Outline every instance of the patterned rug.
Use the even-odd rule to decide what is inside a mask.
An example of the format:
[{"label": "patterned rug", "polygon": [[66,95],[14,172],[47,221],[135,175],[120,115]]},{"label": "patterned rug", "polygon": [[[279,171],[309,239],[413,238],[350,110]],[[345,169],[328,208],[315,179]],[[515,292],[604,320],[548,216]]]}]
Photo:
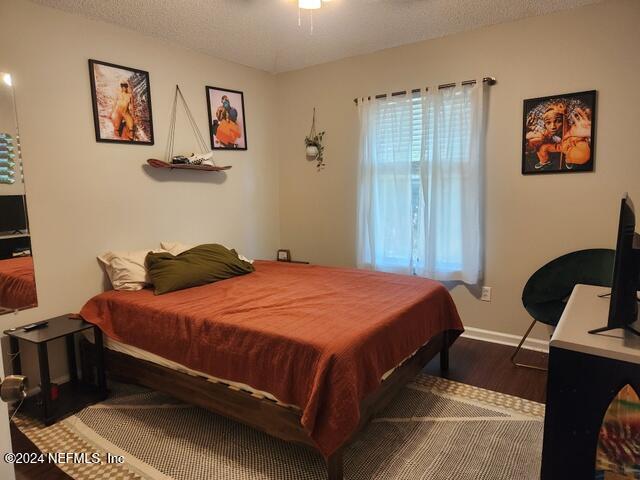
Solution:
[{"label": "patterned rug", "polygon": [[[102,464],[63,462],[57,465],[74,479],[137,479],[141,478],[186,480],[211,479],[238,480],[326,480],[325,464],[317,453],[273,438],[237,423],[199,408],[184,404],[168,396],[133,385],[113,384],[109,400],[85,409],[73,416],[46,428],[32,420],[18,416],[14,421],[42,452],[85,452],[89,455],[99,453],[104,462],[107,453],[124,457],[124,463]],[[345,451],[345,480],[390,479],[523,480],[539,478],[544,408],[541,404],[443,379],[420,375],[400,392],[389,407],[380,413]]]}]

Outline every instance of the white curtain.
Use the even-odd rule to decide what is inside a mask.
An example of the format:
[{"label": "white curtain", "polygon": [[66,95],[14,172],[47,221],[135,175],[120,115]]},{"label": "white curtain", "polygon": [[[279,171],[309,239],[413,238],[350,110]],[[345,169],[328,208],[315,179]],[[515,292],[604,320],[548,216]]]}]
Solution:
[{"label": "white curtain", "polygon": [[440,280],[458,280],[474,285],[482,278],[483,254],[483,158],[485,102],[485,88],[481,80],[473,86],[461,86],[445,89],[431,88],[425,93],[359,102],[360,129],[360,156],[357,239],[358,266],[396,273],[415,274]]},{"label": "white curtain", "polygon": [[413,147],[412,136],[415,129],[412,98],[406,97],[392,97],[388,94],[389,101],[364,100],[358,104],[361,125],[358,215],[358,266],[399,273],[412,273],[412,246],[414,233],[412,223],[412,167]]}]

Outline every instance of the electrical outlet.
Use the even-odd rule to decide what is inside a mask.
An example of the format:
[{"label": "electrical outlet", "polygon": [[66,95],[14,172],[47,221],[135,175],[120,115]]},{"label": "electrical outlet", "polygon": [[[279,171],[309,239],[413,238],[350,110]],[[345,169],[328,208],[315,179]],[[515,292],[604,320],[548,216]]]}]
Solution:
[{"label": "electrical outlet", "polygon": [[492,288],[488,286],[483,286],[482,289],[481,294],[481,298],[480,298],[482,301],[491,302],[491,294]]}]

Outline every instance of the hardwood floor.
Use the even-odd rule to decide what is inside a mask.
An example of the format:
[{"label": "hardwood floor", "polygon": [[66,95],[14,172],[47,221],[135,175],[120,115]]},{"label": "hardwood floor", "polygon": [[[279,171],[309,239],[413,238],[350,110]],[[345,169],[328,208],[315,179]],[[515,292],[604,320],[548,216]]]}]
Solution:
[{"label": "hardwood floor", "polygon": [[[445,378],[539,402],[545,402],[546,386],[546,373],[529,369],[517,368],[511,364],[510,357],[514,348],[481,341],[459,338],[452,347],[450,353],[450,369]],[[16,480],[65,480],[71,478],[54,465],[43,464],[16,465]],[[37,447],[12,424],[11,433],[14,452],[38,452]],[[546,366],[547,354],[522,350],[520,360]],[[439,376],[439,362],[437,357],[423,370],[429,374]]]},{"label": "hardwood floor", "polygon": [[[539,402],[544,403],[546,398],[546,372],[516,367],[510,361],[514,347],[463,338],[459,338],[450,349],[450,363],[449,372],[445,377],[455,381]],[[545,367],[547,366],[547,354],[526,350],[521,350],[518,361]],[[434,359],[425,369],[425,373],[436,376],[440,376],[438,360]]]}]

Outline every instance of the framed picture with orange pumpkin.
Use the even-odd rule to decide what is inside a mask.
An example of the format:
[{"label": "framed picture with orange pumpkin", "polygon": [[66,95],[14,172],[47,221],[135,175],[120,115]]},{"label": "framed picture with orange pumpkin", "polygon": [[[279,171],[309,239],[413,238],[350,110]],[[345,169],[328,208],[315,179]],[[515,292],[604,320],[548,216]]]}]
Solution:
[{"label": "framed picture with orange pumpkin", "polygon": [[209,122],[211,146],[213,150],[247,150],[246,121],[244,107],[244,103],[243,92],[207,86],[206,90]]},{"label": "framed picture with orange pumpkin", "polygon": [[523,117],[522,174],[568,173],[594,171],[595,142],[596,90],[528,99],[524,100]]}]

